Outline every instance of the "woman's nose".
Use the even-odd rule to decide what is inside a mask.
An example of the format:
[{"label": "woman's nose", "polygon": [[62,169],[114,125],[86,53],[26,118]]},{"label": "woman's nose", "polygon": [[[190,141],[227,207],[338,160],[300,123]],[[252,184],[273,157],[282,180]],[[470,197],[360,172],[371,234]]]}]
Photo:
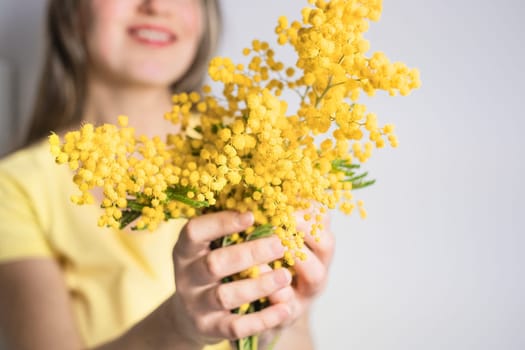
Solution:
[{"label": "woman's nose", "polygon": [[145,14],[152,15],[157,15],[169,13],[175,1],[171,0],[141,0],[139,7],[139,11]]}]

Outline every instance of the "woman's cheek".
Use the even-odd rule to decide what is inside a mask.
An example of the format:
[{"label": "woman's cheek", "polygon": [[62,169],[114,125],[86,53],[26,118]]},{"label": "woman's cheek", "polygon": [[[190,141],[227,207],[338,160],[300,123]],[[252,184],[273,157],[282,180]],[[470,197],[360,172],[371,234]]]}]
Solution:
[{"label": "woman's cheek", "polygon": [[92,21],[88,37],[88,49],[92,56],[92,59],[98,64],[110,64],[115,60],[115,56],[118,52],[127,34],[124,24],[131,15],[132,8],[130,0],[92,0],[93,21]]},{"label": "woman's cheek", "polygon": [[91,0],[91,7],[96,18],[101,20],[106,23],[125,18],[129,17],[131,12],[134,11],[135,7],[137,6],[136,1],[130,0]]},{"label": "woman's cheek", "polygon": [[198,33],[199,38],[203,30],[203,23],[204,11],[199,1],[181,1],[178,11],[178,19],[181,23],[186,35],[194,35]]},{"label": "woman's cheek", "polygon": [[102,66],[111,65],[115,51],[115,46],[112,41],[113,41],[108,34],[105,38],[103,34],[102,36],[103,30],[102,26],[96,29],[96,30],[90,37],[88,40],[88,50],[90,54],[90,58],[95,65]]}]

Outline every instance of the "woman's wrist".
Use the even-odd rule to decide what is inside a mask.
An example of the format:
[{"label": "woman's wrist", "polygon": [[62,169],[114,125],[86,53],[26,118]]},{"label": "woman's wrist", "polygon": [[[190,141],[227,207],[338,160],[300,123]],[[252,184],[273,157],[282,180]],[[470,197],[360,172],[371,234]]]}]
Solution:
[{"label": "woman's wrist", "polygon": [[168,350],[200,350],[205,346],[194,341],[184,332],[176,318],[176,309],[173,295],[167,299],[155,310],[120,337],[110,342],[98,347],[93,350],[109,350],[116,349],[139,350],[160,350],[164,349]]},{"label": "woman's wrist", "polygon": [[182,312],[177,313],[177,311],[181,306],[177,299],[176,293],[174,293],[165,301],[161,307],[162,313],[162,318],[166,328],[168,330],[170,337],[171,349],[182,349],[187,350],[196,349],[201,350],[205,345],[204,343],[200,343],[189,334],[188,330],[184,326],[187,321],[179,319]]},{"label": "woman's wrist", "polygon": [[267,348],[269,344],[275,345],[271,349],[277,350],[281,350],[293,348],[298,348],[306,350],[313,349],[313,341],[309,321],[309,312],[305,310],[305,313],[300,317],[294,323],[282,328],[274,333],[272,338],[267,337],[265,340],[266,348]]}]

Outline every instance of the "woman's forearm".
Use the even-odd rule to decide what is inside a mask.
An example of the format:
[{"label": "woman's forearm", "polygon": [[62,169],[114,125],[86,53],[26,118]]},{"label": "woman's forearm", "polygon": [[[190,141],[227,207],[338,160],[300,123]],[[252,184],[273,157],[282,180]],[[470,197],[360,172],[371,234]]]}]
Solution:
[{"label": "woman's forearm", "polygon": [[140,350],[147,350],[151,349],[160,350],[166,349],[173,350],[189,350],[196,349],[201,350],[202,346],[192,342],[177,330],[173,318],[173,302],[171,296],[149,315],[134,326],[121,336],[92,350],[111,350],[115,349]]},{"label": "woman's forearm", "polygon": [[308,313],[305,313],[302,317],[295,322],[292,326],[285,329],[277,336],[278,338],[275,346],[272,350],[287,350],[291,349],[312,350],[314,349],[314,344],[310,326],[309,321]]},{"label": "woman's forearm", "polygon": [[[173,350],[189,350],[196,349],[201,350],[203,346],[193,343],[177,331],[172,320],[172,312],[171,299],[168,299],[154,311],[144,319],[138,323],[127,332],[118,338],[110,342],[91,350],[112,350],[116,349],[139,350],[147,350],[151,349],[160,350],[166,349]],[[276,334],[265,337],[261,348],[265,349],[275,340],[275,346],[272,350],[287,350],[291,349],[314,350],[314,345],[309,324],[308,314],[305,314],[291,326]]]}]

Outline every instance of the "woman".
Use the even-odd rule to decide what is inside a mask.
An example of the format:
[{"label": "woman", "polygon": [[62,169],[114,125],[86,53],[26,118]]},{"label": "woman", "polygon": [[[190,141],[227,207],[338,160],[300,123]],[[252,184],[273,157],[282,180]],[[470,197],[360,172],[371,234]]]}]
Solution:
[{"label": "woman", "polygon": [[[99,212],[95,206],[78,208],[69,204],[69,195],[74,192],[68,171],[54,165],[43,138],[51,132],[75,128],[85,121],[95,123],[116,122],[116,116],[126,113],[137,130],[149,136],[177,132],[177,128],[166,124],[160,116],[171,108],[170,97],[173,92],[197,89],[217,38],[219,18],[216,0],[50,0],[48,17],[49,44],[40,88],[35,106],[27,147],[2,160],[0,167],[0,333],[10,349],[229,349],[229,340],[261,333],[262,343],[268,343],[277,332],[282,333],[276,349],[312,349],[307,319],[309,306],[325,284],[328,265],[333,253],[333,237],[327,230],[319,244],[308,238],[308,261],[297,264],[297,274],[293,279],[286,269],[265,272],[259,278],[222,284],[221,278],[255,265],[263,265],[283,256],[283,249],[277,238],[272,237],[211,251],[208,244],[217,237],[243,230],[254,222],[251,213],[223,212],[205,215],[188,221],[169,221],[153,234],[124,232],[97,228],[96,223]],[[266,295],[272,305],[261,312],[242,316],[231,314],[228,310]]]}]

